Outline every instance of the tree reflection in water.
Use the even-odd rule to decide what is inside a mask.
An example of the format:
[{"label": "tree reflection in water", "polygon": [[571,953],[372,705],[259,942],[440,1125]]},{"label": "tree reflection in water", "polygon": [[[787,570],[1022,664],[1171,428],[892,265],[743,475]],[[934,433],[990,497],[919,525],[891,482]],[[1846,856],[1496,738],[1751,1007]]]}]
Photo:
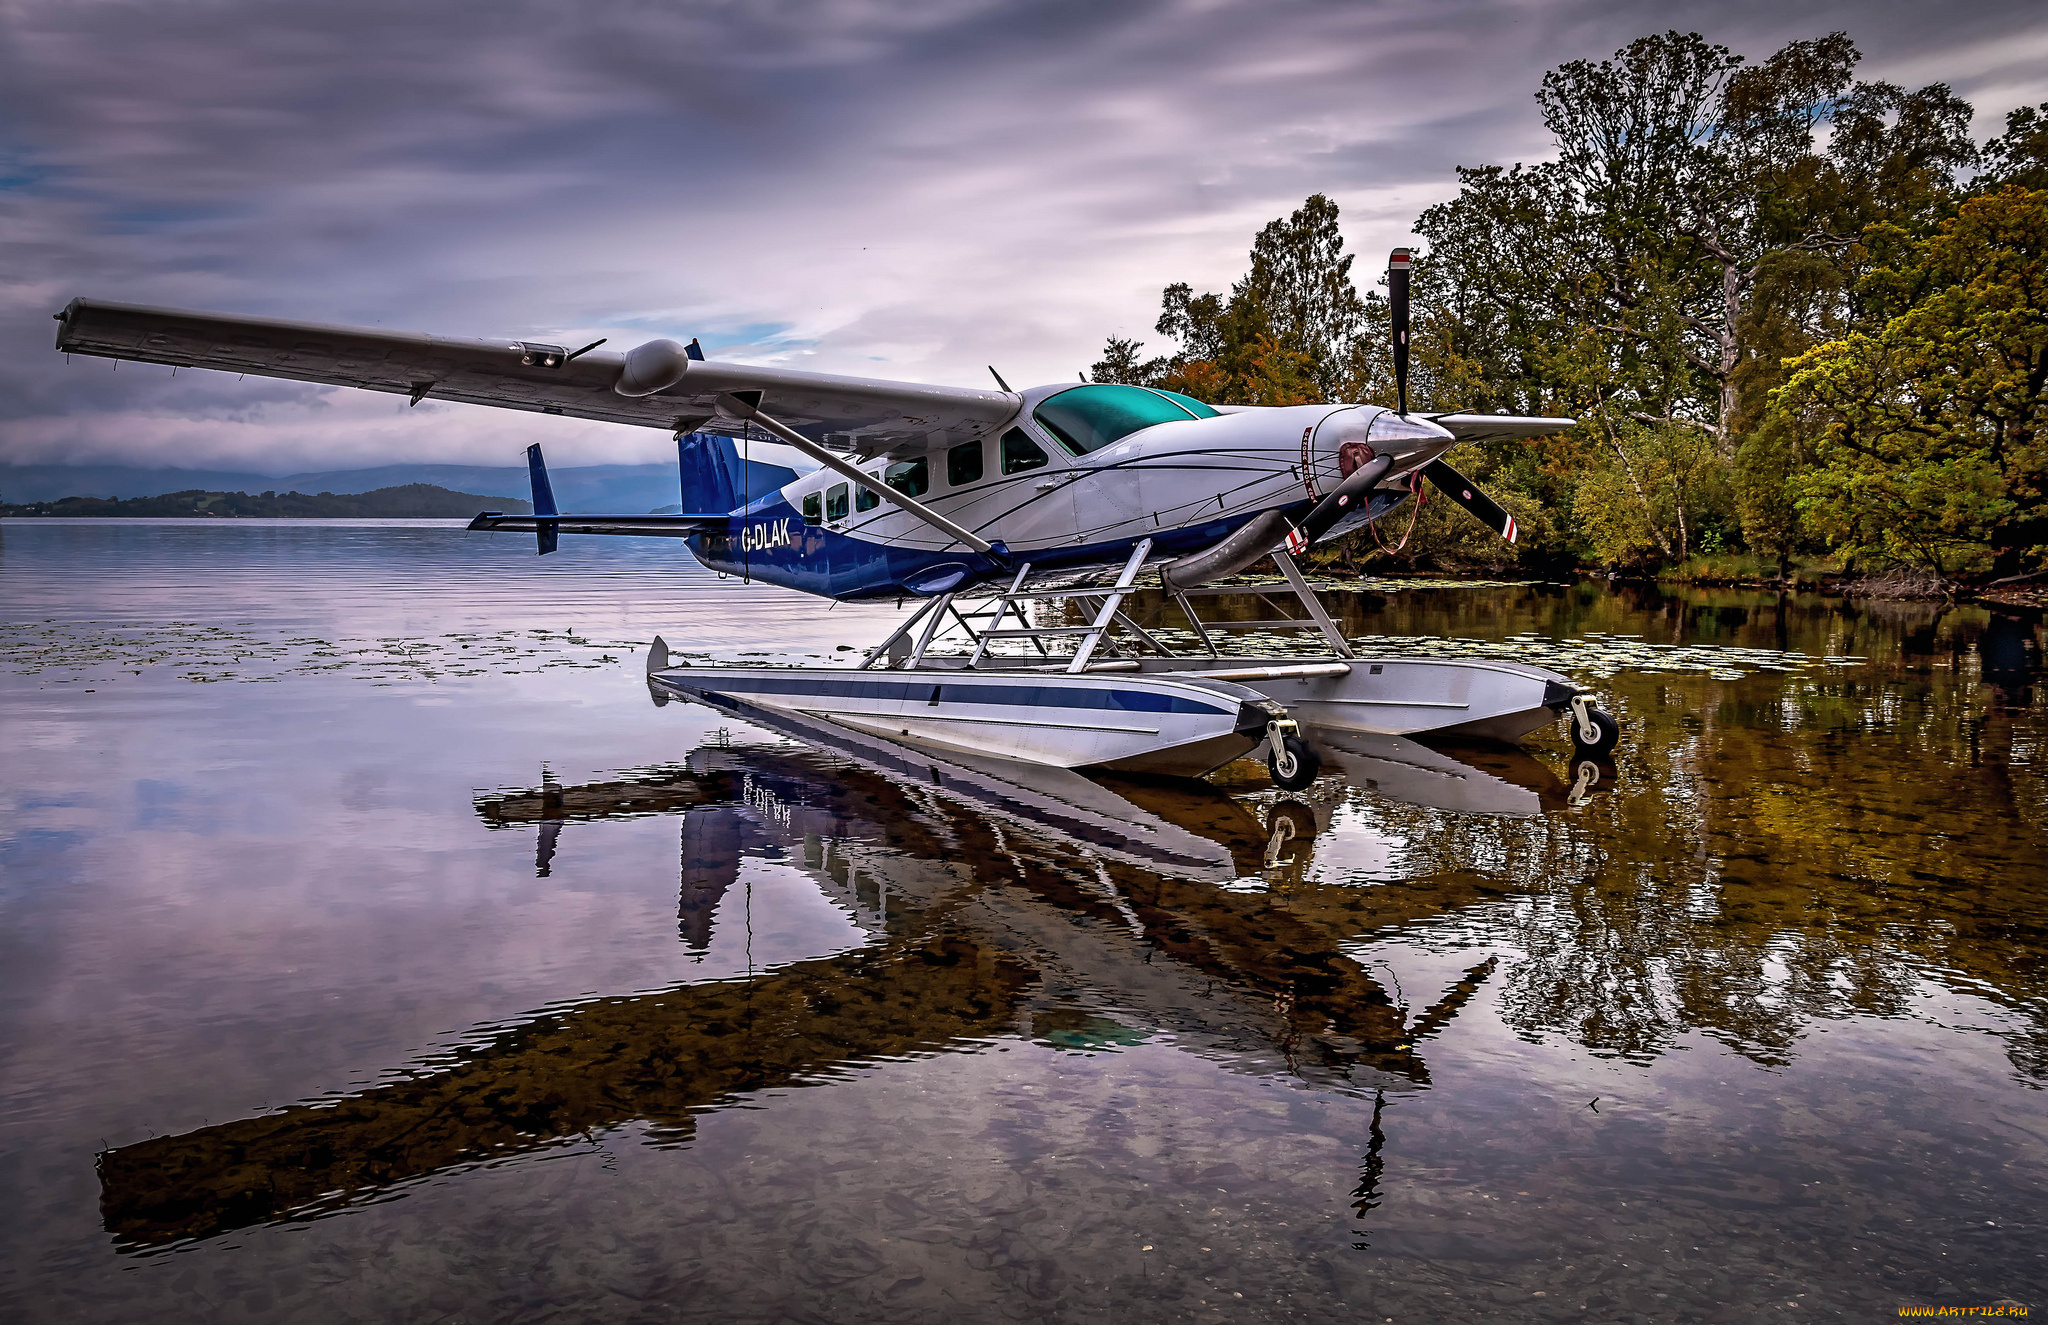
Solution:
[{"label": "tree reflection in water", "polygon": [[[2048,1081],[2048,1006],[2042,970],[2048,780],[2035,623],[2023,617],[1905,603],[1837,611],[1828,650],[1853,654],[1872,634],[1905,649],[1896,668],[1802,673],[1766,687],[1654,675],[1615,676],[1609,686],[1630,735],[1592,793],[1528,755],[1333,741],[1333,776],[1301,796],[979,771],[912,751],[805,752],[786,746],[704,747],[687,761],[608,782],[479,797],[475,812],[493,828],[534,826],[541,874],[590,826],[621,817],[681,816],[680,940],[700,951],[733,915],[745,859],[785,860],[842,904],[869,937],[859,950],[724,980],[544,1009],[366,1091],[108,1151],[100,1158],[105,1224],[130,1251],[355,1206],[434,1173],[564,1146],[607,1126],[644,1119],[653,1145],[689,1145],[696,1116],[758,1095],[1018,1035],[1077,1047],[1156,1035],[1234,1070],[1374,1100],[1350,1207],[1363,1222],[1384,1200],[1388,1102],[1431,1081],[1420,1050],[1483,988],[1511,1031],[1642,1062],[1701,1032],[1763,1066],[1789,1063],[1816,1022],[1902,1015],[1931,985],[1967,991],[2013,1012],[2005,1048],[2024,1080]],[[1364,944],[1464,928],[1486,956],[1419,1011],[1360,957]],[[1782,641],[1814,638],[1785,601],[1674,605],[1671,637],[1770,627]],[[1345,842],[1398,842],[1398,868],[1372,871]],[[1466,622],[1420,623],[1451,636]]]}]

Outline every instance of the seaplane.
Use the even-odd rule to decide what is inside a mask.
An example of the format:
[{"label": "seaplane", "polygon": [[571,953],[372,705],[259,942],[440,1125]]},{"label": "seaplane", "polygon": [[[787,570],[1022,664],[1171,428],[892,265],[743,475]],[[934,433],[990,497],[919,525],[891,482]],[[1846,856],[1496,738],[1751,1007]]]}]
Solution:
[{"label": "seaplane", "polygon": [[[901,626],[849,668],[690,664],[656,637],[647,655],[650,688],[727,711],[798,713],[878,736],[1024,763],[1196,778],[1263,749],[1273,780],[1290,790],[1310,783],[1322,762],[1305,730],[1516,741],[1564,719],[1580,756],[1604,757],[1618,741],[1620,725],[1569,677],[1515,662],[1358,656],[1321,604],[1294,558],[1435,491],[1513,542],[1515,519],[1442,457],[1459,442],[1528,438],[1572,427],[1573,419],[1411,411],[1408,400],[1410,252],[1395,250],[1388,269],[1397,400],[1393,406],[1339,403],[1268,407],[1214,405],[1159,387],[1084,381],[1013,390],[992,367],[996,390],[898,382],[708,360],[697,342],[655,339],[623,352],[521,340],[465,339],[77,299],[58,314],[57,349],[72,354],[257,375],[667,430],[677,438],[680,509],[655,515],[560,512],[539,445],[528,447],[533,514],[479,513],[470,529],[532,533],[543,556],[566,534],[678,538],[712,570],[843,601],[917,601]],[[1206,621],[1197,600],[1248,591],[1236,578],[1269,557],[1285,582],[1254,587],[1278,617]],[[1312,633],[1321,645],[1285,655],[1222,651],[1230,629]],[[1191,630],[1146,629],[1133,596],[1157,589]],[[812,469],[754,459],[754,442],[784,445]]]}]

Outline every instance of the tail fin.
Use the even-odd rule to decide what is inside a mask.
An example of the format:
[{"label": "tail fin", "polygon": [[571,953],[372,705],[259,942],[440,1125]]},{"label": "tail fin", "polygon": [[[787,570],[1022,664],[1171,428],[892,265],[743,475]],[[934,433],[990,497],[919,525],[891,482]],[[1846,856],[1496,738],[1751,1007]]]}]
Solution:
[{"label": "tail fin", "polygon": [[[533,512],[537,516],[554,516],[559,514],[546,469],[540,444],[532,444],[526,450],[531,483]],[[559,539],[559,525],[544,524],[536,529],[537,555],[545,555],[557,551]]]},{"label": "tail fin", "polygon": [[681,509],[686,512],[728,513],[795,480],[796,472],[785,467],[742,460],[731,438],[704,433],[693,433],[677,436]]}]

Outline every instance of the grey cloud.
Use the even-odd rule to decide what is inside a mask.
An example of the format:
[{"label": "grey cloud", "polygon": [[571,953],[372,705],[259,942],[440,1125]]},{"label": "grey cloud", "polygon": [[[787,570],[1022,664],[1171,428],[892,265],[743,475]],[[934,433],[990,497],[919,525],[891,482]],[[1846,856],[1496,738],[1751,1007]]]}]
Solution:
[{"label": "grey cloud", "polygon": [[666,439],[629,430],[201,374],[63,362],[49,350],[52,312],[75,294],[463,334],[698,336],[736,356],[842,371],[979,384],[992,361],[1013,381],[1068,379],[1110,332],[1147,334],[1161,285],[1180,278],[1217,288],[1236,276],[1255,228],[1320,189],[1340,199],[1364,273],[1421,208],[1451,191],[1453,165],[1540,158],[1547,146],[1530,97],[1543,69],[1667,26],[1692,27],[1752,55],[1840,26],[1858,38],[1868,69],[2025,92],[2025,73],[1999,50],[2048,29],[2029,4],[1983,4],[1940,16],[1900,4],[1623,4],[1593,0],[1074,2],[527,4],[84,4],[27,0],[0,15],[0,460],[83,459],[301,469],[407,460],[498,461],[528,440],[552,439],[564,459],[659,459]]}]

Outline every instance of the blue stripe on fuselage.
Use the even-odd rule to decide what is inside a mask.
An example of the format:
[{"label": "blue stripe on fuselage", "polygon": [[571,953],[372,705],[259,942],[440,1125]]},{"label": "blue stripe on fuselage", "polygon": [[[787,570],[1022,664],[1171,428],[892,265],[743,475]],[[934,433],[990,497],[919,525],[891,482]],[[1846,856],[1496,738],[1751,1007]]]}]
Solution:
[{"label": "blue stripe on fuselage", "polygon": [[963,585],[1002,574],[1003,563],[996,558],[964,550],[944,551],[889,546],[815,526],[806,525],[799,511],[778,495],[760,500],[731,517],[726,532],[691,535],[687,544],[703,564],[729,574],[740,574],[814,594],[844,600],[913,595],[907,585],[953,565],[968,573]]},{"label": "blue stripe on fuselage", "polygon": [[[1006,577],[1022,561],[1045,570],[1121,564],[1139,541],[1131,538],[1071,546],[1013,550],[1009,562],[965,550],[934,550],[885,545],[804,522],[800,512],[778,493],[767,495],[731,516],[726,532],[690,535],[687,543],[700,562],[714,569],[841,600],[919,596],[909,585],[956,567],[967,573],[959,588]],[[1186,556],[1210,547],[1264,511],[1255,511],[1153,534],[1154,556]],[[1383,514],[1406,498],[1406,494],[1375,493],[1369,506],[1338,527],[1346,530]],[[1313,505],[1306,500],[1281,508],[1298,521]]]}]

